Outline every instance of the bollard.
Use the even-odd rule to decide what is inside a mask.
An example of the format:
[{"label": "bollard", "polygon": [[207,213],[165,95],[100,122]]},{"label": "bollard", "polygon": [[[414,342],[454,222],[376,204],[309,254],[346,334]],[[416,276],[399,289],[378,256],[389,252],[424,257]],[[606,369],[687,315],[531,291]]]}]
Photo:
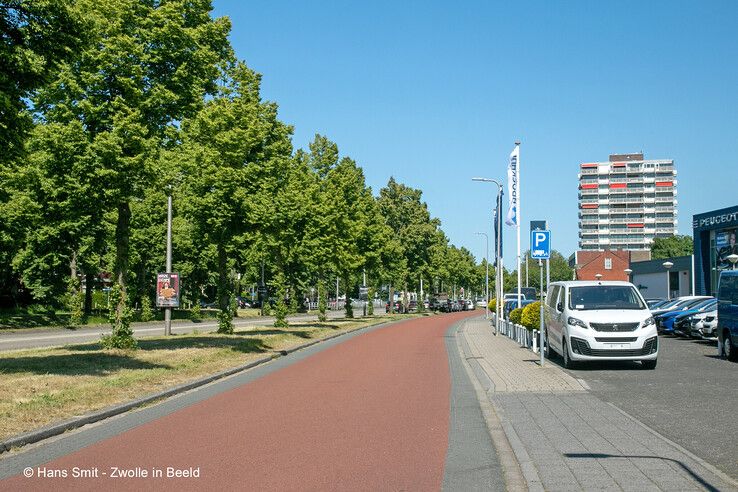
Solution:
[{"label": "bollard", "polygon": [[533,330],[532,335],[532,351],[535,353],[537,353],[537,330]]}]

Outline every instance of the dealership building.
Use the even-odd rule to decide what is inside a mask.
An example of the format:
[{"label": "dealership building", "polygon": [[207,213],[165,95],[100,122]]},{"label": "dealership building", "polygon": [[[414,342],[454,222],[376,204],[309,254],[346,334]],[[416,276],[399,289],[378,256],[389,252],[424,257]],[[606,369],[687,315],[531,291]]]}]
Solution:
[{"label": "dealership building", "polygon": [[695,290],[697,295],[715,295],[720,271],[732,268],[732,263],[727,259],[730,254],[738,254],[738,242],[736,238],[738,231],[738,206],[731,207],[695,215],[693,217],[694,261],[695,265]]}]

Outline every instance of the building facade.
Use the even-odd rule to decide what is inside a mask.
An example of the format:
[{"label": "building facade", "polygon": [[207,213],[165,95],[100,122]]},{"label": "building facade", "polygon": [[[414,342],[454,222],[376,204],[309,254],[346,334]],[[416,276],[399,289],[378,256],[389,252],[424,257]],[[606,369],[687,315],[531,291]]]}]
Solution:
[{"label": "building facade", "polygon": [[677,188],[676,172],[673,160],[645,160],[641,154],[612,154],[607,162],[581,163],[578,177],[579,197],[579,250],[605,250],[609,249],[638,250],[648,250],[655,237],[668,237],[677,233]]},{"label": "building facade", "polygon": [[582,280],[628,281],[629,277],[626,271],[629,267],[631,258],[630,252],[622,250],[607,250],[605,251],[576,251],[574,255],[575,280]]},{"label": "building facade", "polygon": [[[630,263],[631,272],[631,281],[639,290],[644,298],[673,298],[692,294],[692,256],[681,256],[644,261],[634,261]],[[668,261],[673,265],[667,269],[664,265]]]},{"label": "building facade", "polygon": [[734,267],[727,257],[733,254],[738,254],[738,206],[693,215],[693,230],[696,291],[698,295],[715,295],[720,271]]}]

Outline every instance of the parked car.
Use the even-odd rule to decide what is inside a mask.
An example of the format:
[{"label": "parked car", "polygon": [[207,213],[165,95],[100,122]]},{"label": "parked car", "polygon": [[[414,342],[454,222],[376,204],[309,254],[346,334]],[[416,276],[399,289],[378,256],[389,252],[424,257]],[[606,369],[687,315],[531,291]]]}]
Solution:
[{"label": "parked car", "polygon": [[673,321],[673,333],[679,336],[690,337],[692,334],[691,324],[693,318],[716,309],[717,300],[713,298],[696,305],[689,309],[675,315]]},{"label": "parked car", "polygon": [[711,298],[710,296],[683,296],[676,299],[673,299],[655,309],[651,309],[652,316],[656,317],[669,311],[675,310],[682,309],[686,306],[698,300],[705,300]]},{"label": "parked car", "polygon": [[474,310],[475,308],[474,302],[470,299],[467,299],[466,302],[466,310]]},{"label": "parked car", "polygon": [[[402,302],[398,300],[394,302],[394,312],[397,313],[403,313],[403,307]],[[386,313],[390,313],[390,305],[388,301],[385,305]]]},{"label": "parked car", "polygon": [[[508,293],[504,294],[503,301],[511,300],[515,299],[516,300],[518,299],[518,295],[516,291],[515,293]],[[524,294],[522,294],[522,299],[524,299],[526,298]]]},{"label": "parked car", "polygon": [[722,355],[732,361],[738,361],[738,270],[730,270],[720,272],[718,288],[718,325],[717,330],[719,343],[722,348]]},{"label": "parked car", "polygon": [[650,310],[656,309],[660,306],[665,304],[670,301],[668,301],[664,299],[658,298],[647,298],[645,300]]},{"label": "parked car", "polygon": [[408,303],[408,310],[409,312],[413,312],[417,311],[417,309],[418,305],[416,300],[410,300]]},{"label": "parked car", "polygon": [[521,289],[521,293],[526,297],[524,298],[531,300],[535,300],[537,297],[537,292],[535,288],[531,287],[522,287]]},{"label": "parked car", "polygon": [[482,308],[488,307],[487,306],[487,301],[483,298],[477,298],[475,303],[477,307]]},{"label": "parked car", "polygon": [[[503,307],[503,319],[508,319],[509,321],[509,316],[511,312],[519,307],[517,298],[510,300],[506,301]],[[522,302],[520,307],[523,307],[536,301],[532,300],[523,298]]]},{"label": "parked car", "polygon": [[719,338],[717,337],[718,317],[718,309],[705,314],[707,315],[704,318],[701,322],[701,327],[696,323],[701,337],[706,340],[710,340],[715,341]]},{"label": "parked car", "polygon": [[674,322],[677,316],[684,314],[693,314],[703,307],[715,299],[711,297],[699,297],[697,298],[693,298],[681,304],[677,305],[672,309],[658,315],[654,316],[656,322],[657,330],[662,333],[674,333]]},{"label": "parked car", "polygon": [[568,281],[550,283],[544,313],[546,352],[555,351],[563,357],[564,367],[570,368],[578,361],[611,360],[640,361],[644,369],[653,369],[657,366],[658,350],[658,337],[654,320],[647,305],[634,285],[628,282],[614,281]]}]

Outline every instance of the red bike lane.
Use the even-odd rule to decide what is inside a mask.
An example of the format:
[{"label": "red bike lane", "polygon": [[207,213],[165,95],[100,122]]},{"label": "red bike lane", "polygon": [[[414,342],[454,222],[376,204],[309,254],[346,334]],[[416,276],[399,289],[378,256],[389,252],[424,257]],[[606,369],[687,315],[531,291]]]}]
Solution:
[{"label": "red bike lane", "polygon": [[[33,477],[16,476],[0,483],[4,490],[163,490],[331,490],[440,490],[444,474],[444,466],[449,439],[450,375],[444,335],[453,323],[476,313],[462,313],[413,319],[361,334],[263,377],[74,452],[45,464],[32,467]],[[39,477],[39,472],[66,476]],[[173,477],[178,472],[197,476]],[[129,476],[116,476],[116,469]],[[94,476],[74,477],[80,473]]]}]

